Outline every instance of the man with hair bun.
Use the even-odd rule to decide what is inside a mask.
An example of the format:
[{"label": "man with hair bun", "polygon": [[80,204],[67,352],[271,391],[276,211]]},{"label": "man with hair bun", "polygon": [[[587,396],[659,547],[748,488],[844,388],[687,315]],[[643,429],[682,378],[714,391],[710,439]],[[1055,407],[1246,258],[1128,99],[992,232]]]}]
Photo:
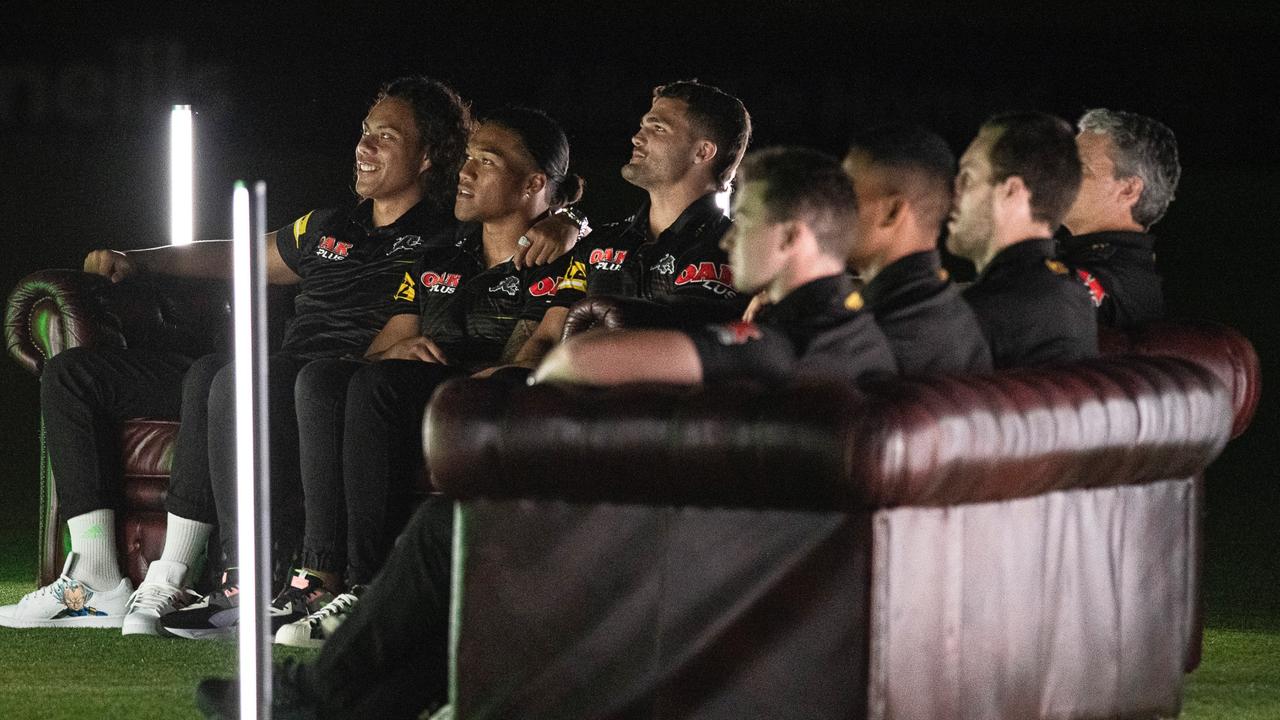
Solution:
[{"label": "man with hair bun", "polygon": [[1154,238],[1148,230],[1163,217],[1175,194],[1181,173],[1176,140],[1171,130],[1156,120],[1133,113],[1099,108],[1087,111],[1079,121],[1076,142],[1084,170],[1080,193],[1063,221],[1070,233],[1059,242],[1059,257],[1089,289],[1101,324],[1128,329],[1164,316],[1161,279],[1155,267]]},{"label": "man with hair bun", "polygon": [[1053,234],[1077,196],[1081,180],[1081,166],[1070,125],[1058,117],[1029,112],[1000,115],[987,120],[961,158],[954,202],[948,225],[947,249],[973,262],[979,274],[975,282],[962,293],[973,309],[990,346],[994,368],[1067,362],[1097,355],[1097,327],[1092,303],[1085,288],[1071,277],[1066,265],[1054,259]]}]

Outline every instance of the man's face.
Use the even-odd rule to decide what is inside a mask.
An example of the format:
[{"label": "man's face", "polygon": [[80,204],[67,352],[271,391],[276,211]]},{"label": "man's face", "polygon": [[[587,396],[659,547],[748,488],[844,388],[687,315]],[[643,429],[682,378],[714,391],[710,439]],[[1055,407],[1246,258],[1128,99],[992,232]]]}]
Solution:
[{"label": "man's face", "polygon": [[998,131],[983,129],[962,155],[955,183],[955,195],[948,223],[947,249],[954,254],[974,260],[983,257],[994,237],[994,186],[991,181],[990,151]]},{"label": "man's face", "polygon": [[418,177],[428,166],[411,106],[400,98],[386,97],[371,108],[362,125],[361,138],[356,147],[355,178],[355,191],[363,198],[388,199],[407,194],[420,193]]},{"label": "man's face", "polygon": [[1114,144],[1109,135],[1085,131],[1075,138],[1082,166],[1082,181],[1079,192],[1064,221],[1064,225],[1075,232],[1108,222],[1117,215],[1132,217],[1130,209],[1123,207],[1120,195],[1124,187],[1124,182],[1115,178],[1115,164],[1113,160]]},{"label": "man's face", "polygon": [[499,125],[486,123],[478,126],[469,138],[466,160],[459,173],[458,189],[455,204],[455,217],[461,221],[489,221],[517,211],[528,198],[523,196],[531,176],[535,173],[534,162],[518,137],[508,129]]},{"label": "man's face", "polygon": [[735,288],[744,293],[753,294],[765,289],[781,272],[787,260],[784,247],[788,230],[787,223],[770,221],[762,199],[765,183],[749,181],[735,195],[733,210],[734,223],[721,241],[721,248],[728,254],[733,274]]},{"label": "man's face", "polygon": [[889,195],[886,186],[878,171],[864,152],[853,150],[845,157],[842,166],[853,186],[858,208],[852,230],[852,242],[848,260],[856,267],[861,269],[883,253],[886,240],[877,229],[879,217],[879,204]]},{"label": "man's face", "polygon": [[681,100],[661,97],[655,99],[649,112],[642,117],[639,129],[632,139],[633,149],[630,160],[621,170],[621,174],[628,182],[650,191],[673,184],[685,176],[693,166],[698,137],[688,117],[687,104]]}]

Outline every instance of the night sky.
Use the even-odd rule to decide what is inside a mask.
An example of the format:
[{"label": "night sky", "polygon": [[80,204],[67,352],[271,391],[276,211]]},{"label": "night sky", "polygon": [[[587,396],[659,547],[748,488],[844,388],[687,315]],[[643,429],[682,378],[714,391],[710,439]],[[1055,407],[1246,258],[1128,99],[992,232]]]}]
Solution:
[{"label": "night sky", "polygon": [[[509,4],[422,2],[403,8],[372,3],[318,13],[301,3],[275,3],[270,10],[242,11],[221,2],[148,14],[115,12],[95,17],[55,6],[7,3],[0,33],[0,209],[5,229],[0,284],[7,292],[28,271],[79,264],[85,252],[96,247],[138,248],[164,243],[167,235],[167,112],[172,103],[191,103],[197,113],[197,238],[229,236],[231,183],[238,178],[268,182],[269,226],[275,228],[312,209],[349,201],[352,154],[363,115],[380,82],[402,74],[427,74],[448,81],[480,111],[510,102],[541,107],[564,124],[573,147],[575,169],[588,180],[584,206],[597,224],[630,212],[643,197],[617,175],[653,84],[694,76],[741,96],[755,120],[755,147],[787,143],[840,152],[851,131],[892,119],[921,121],[944,134],[958,155],[986,116],[1011,109],[1042,109],[1074,120],[1088,107],[1124,109],[1158,117],[1178,134],[1184,171],[1177,199],[1155,230],[1171,315],[1220,319],[1250,336],[1263,358],[1264,381],[1275,376],[1277,350],[1274,231],[1280,216],[1280,124],[1277,120],[1280,14],[1268,9],[1109,9],[1099,2],[1043,8],[1012,2],[971,11],[907,2],[882,10],[847,3],[629,4],[524,3],[529,12],[512,17]],[[1280,541],[1267,509],[1280,499],[1274,438],[1280,417],[1267,395],[1251,431],[1230,446],[1210,477],[1210,526]],[[8,359],[0,362],[4,403],[0,480],[35,513],[37,408],[36,380]]]}]

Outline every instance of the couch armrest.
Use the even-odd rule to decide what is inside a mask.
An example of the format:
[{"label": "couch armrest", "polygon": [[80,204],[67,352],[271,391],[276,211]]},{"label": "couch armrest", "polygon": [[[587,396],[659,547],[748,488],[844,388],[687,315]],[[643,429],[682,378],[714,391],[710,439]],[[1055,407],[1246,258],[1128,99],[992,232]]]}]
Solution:
[{"label": "couch armrest", "polygon": [[567,314],[562,340],[593,328],[615,329],[657,327],[669,328],[694,327],[709,323],[725,322],[739,318],[745,308],[741,302],[675,297],[659,302],[644,299],[609,296],[590,296],[576,303]]},{"label": "couch armrest", "polygon": [[941,376],[894,380],[859,391],[839,385],[800,386],[769,390],[745,386],[713,390],[649,386],[600,389],[546,385],[518,388],[472,380],[455,380],[440,387],[424,417],[424,440],[432,482],[452,497],[538,497],[570,500],[844,511],[906,505],[935,506],[1013,499],[1068,488],[1131,484],[1196,475],[1216,457],[1227,441],[1232,415],[1227,391],[1215,376],[1196,364],[1173,358],[1124,357],[980,376]]},{"label": "couch armrest", "polygon": [[[33,373],[40,374],[46,359],[69,347],[101,345],[120,347],[141,347],[178,352],[194,356],[229,348],[230,287],[225,281],[188,279],[157,275],[142,275],[114,284],[97,275],[67,269],[41,270],[21,280],[8,299],[5,322],[6,342],[11,356]],[[281,292],[273,291],[273,298]]]}]

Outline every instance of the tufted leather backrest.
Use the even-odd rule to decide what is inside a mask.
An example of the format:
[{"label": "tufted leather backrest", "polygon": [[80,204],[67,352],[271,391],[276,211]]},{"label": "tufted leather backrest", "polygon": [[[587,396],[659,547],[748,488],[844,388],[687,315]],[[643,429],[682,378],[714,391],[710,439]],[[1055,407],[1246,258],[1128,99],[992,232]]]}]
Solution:
[{"label": "tufted leather backrest", "polygon": [[1128,356],[985,376],[949,376],[891,381],[859,391],[839,385],[797,386],[774,390],[744,387],[713,390],[632,385],[610,389],[551,386],[513,388],[472,380],[450,381],[435,394],[423,424],[432,481],[455,497],[500,496],[556,497],[570,500],[850,510],[901,505],[938,505],[1019,498],[1064,488],[1141,483],[1199,473],[1220,453],[1232,426],[1232,405],[1219,378],[1196,364],[1174,358]]}]

